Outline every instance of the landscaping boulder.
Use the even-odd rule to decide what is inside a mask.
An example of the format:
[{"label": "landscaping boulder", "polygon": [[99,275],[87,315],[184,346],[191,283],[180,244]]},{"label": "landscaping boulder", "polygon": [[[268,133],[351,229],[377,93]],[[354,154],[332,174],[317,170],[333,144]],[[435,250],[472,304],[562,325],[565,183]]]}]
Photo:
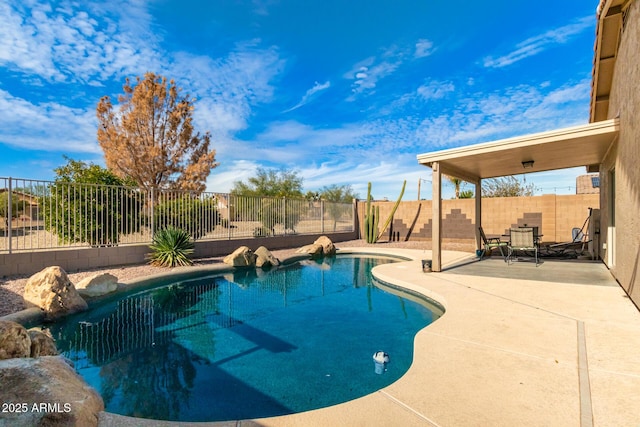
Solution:
[{"label": "landscaping boulder", "polygon": [[56,347],[54,339],[46,333],[37,329],[33,328],[28,330],[28,334],[31,340],[30,357],[35,358],[43,356],[54,356],[59,354]]},{"label": "landscaping boulder", "polygon": [[83,279],[75,285],[75,288],[82,297],[98,297],[116,291],[118,287],[117,277],[109,273],[100,273]]},{"label": "landscaping boulder", "polygon": [[[0,320],[0,360],[15,358],[25,358],[30,356],[31,350],[31,340],[27,330],[21,325],[15,322],[10,321]],[[0,402],[8,402],[8,400],[0,400]]]},{"label": "landscaping boulder", "polygon": [[98,413],[104,410],[103,400],[95,390],[86,384],[62,356],[46,356],[38,358],[19,358],[0,361],[0,402],[10,402],[25,405],[16,410],[0,412],[0,425],[13,426],[98,426]]},{"label": "landscaping boulder", "polygon": [[256,267],[262,267],[279,266],[280,262],[265,246],[261,246],[255,251],[256,259]]},{"label": "landscaping boulder", "polygon": [[44,310],[45,314],[45,319],[49,320],[58,318],[67,314],[85,310],[88,308],[86,301],[80,296],[73,285],[70,281],[66,273],[61,267],[55,266],[46,268],[30,277],[26,284],[23,296],[26,303],[34,305]]},{"label": "landscaping boulder", "polygon": [[331,240],[326,236],[322,236],[320,237],[314,241],[314,244],[318,244],[322,246],[324,256],[333,256],[336,254],[336,250],[335,246]]},{"label": "landscaping boulder", "polygon": [[323,249],[322,245],[314,243],[314,244],[307,245],[302,247],[295,252],[297,253],[306,254],[312,257],[313,258],[319,258],[323,256]]},{"label": "landscaping boulder", "polygon": [[248,246],[242,246],[237,248],[233,253],[227,256],[223,260],[223,262],[229,265],[236,267],[254,267],[256,264],[256,256]]}]

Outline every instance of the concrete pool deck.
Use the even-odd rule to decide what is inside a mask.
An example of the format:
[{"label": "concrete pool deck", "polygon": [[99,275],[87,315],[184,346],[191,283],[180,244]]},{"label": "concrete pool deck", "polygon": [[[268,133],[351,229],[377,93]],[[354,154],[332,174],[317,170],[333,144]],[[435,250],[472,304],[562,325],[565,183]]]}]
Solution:
[{"label": "concrete pool deck", "polygon": [[[389,425],[416,426],[640,426],[640,313],[600,262],[561,262],[547,261],[538,266],[525,262],[508,265],[498,258],[477,261],[468,252],[443,252],[444,271],[440,273],[422,273],[421,260],[430,258],[430,250],[350,248],[339,252],[395,254],[407,257],[412,261],[380,265],[373,270],[379,280],[420,292],[445,306],[445,315],[416,334],[414,361],[408,372],[399,380],[382,390],[344,404],[297,414],[270,418],[219,423],[175,423],[136,419],[101,412],[99,426],[171,426],[317,426],[340,425],[356,426]],[[393,349],[385,349],[390,353],[393,363]]]}]

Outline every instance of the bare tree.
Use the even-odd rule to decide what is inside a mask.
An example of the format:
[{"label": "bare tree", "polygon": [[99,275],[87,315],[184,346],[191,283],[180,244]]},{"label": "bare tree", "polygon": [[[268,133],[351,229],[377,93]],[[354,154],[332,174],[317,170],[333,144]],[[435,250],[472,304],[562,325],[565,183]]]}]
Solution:
[{"label": "bare tree", "polygon": [[482,184],[482,197],[514,197],[525,196],[529,197],[535,195],[536,188],[533,183],[526,184],[526,177],[520,180],[514,176],[506,176],[498,178],[492,178],[484,180]]},{"label": "bare tree", "polygon": [[149,72],[143,78],[137,77],[135,85],[127,78],[124,87],[124,94],[118,96],[119,105],[116,112],[109,96],[102,97],[97,107],[97,115],[99,123],[97,135],[99,143],[104,152],[107,167],[120,177],[133,179],[138,185],[146,189],[161,188],[188,190],[200,192],[205,190],[205,181],[211,170],[218,165],[215,161],[215,150],[210,149],[210,133],[201,135],[193,129],[192,116],[195,100],[188,95],[183,96],[173,80],[167,82],[165,77]]}]

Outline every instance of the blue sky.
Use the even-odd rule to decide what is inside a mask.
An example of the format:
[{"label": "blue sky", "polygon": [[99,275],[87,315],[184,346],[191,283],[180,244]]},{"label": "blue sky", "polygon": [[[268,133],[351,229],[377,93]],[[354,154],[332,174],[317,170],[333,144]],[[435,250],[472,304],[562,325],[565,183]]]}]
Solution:
[{"label": "blue sky", "polygon": [[[6,0],[0,3],[0,175],[36,179],[53,179],[53,169],[65,163],[64,156],[105,165],[97,140],[95,109],[101,95],[120,95],[125,78],[151,71],[173,78],[186,92],[198,98],[194,116],[197,130],[210,132],[220,166],[213,170],[206,184],[209,191],[228,191],[236,180],[254,175],[257,167],[296,169],[304,179],[305,191],[332,184],[350,184],[364,198],[368,180],[373,183],[373,196],[396,199],[404,179],[408,180],[405,199],[417,198],[418,179],[430,180],[431,170],[416,163],[417,154],[588,122],[591,73],[597,1],[574,0],[434,2],[430,1],[244,0],[58,1]],[[542,193],[574,193],[575,177],[585,172],[583,168],[529,175]]]}]

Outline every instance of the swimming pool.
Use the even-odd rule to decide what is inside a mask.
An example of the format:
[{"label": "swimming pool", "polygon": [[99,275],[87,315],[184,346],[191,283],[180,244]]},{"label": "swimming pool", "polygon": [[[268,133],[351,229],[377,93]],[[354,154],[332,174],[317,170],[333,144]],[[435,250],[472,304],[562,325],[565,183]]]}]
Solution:
[{"label": "swimming pool", "polygon": [[[73,361],[80,375],[102,394],[107,411],[135,417],[180,421],[219,421],[257,418],[294,413],[328,406],[358,398],[391,384],[407,371],[412,361],[414,335],[442,314],[438,306],[424,299],[400,297],[397,291],[387,292],[372,280],[371,267],[398,260],[384,257],[339,256],[318,261],[304,261],[268,271],[246,270],[165,284],[96,306],[89,311],[49,326],[61,352]],[[381,368],[371,357],[377,350],[390,354],[390,363]]]}]

